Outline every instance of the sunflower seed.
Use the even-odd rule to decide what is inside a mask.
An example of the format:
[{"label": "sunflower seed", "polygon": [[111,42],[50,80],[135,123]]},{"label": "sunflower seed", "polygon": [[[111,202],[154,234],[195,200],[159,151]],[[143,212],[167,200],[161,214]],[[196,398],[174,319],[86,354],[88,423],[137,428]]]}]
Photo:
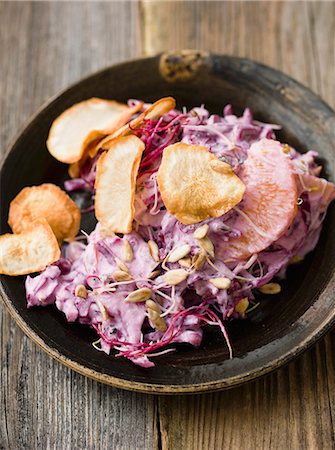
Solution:
[{"label": "sunflower seed", "polygon": [[195,254],[192,259],[192,263],[194,266],[195,270],[200,270],[203,266],[206,260],[206,254],[204,251],[200,251],[200,252]]},{"label": "sunflower seed", "polygon": [[149,311],[149,309],[151,310],[158,313],[159,314],[161,314],[161,309],[159,305],[154,301],[150,299],[146,301],[146,306]]},{"label": "sunflower seed", "polygon": [[132,280],[132,278],[130,274],[121,270],[117,270],[112,273],[112,275],[113,279],[117,282],[128,281]]},{"label": "sunflower seed", "polygon": [[127,262],[128,262],[132,261],[133,257],[133,251],[131,246],[128,240],[125,239],[123,242],[122,255],[122,259]]},{"label": "sunflower seed", "polygon": [[281,292],[281,286],[277,283],[268,283],[258,288],[259,291],[264,294],[277,294]]},{"label": "sunflower seed", "polygon": [[189,276],[189,272],[188,272],[183,269],[174,269],[176,270],[171,270],[166,272],[164,275],[164,279],[167,284],[172,285],[176,285],[184,281]]},{"label": "sunflower seed", "polygon": [[158,246],[156,242],[152,240],[149,240],[148,243],[149,250],[152,258],[153,258],[154,261],[158,262],[160,261],[159,254],[159,250]]},{"label": "sunflower seed", "polygon": [[160,318],[161,310],[161,309],[158,304],[151,300],[147,300],[146,302],[146,306],[148,314],[149,319],[154,327],[159,331],[161,332],[165,332],[167,328],[167,326],[165,321],[161,316]]},{"label": "sunflower seed", "polygon": [[108,312],[107,311],[105,307],[101,302],[102,301],[96,300],[96,302],[100,310],[103,320],[108,320],[109,318]]},{"label": "sunflower seed", "polygon": [[294,255],[294,257],[293,255],[289,261],[289,264],[297,264],[301,262],[304,258],[298,255]]},{"label": "sunflower seed", "polygon": [[240,300],[235,307],[235,311],[240,314],[243,315],[248,308],[249,306],[249,301],[247,297],[245,297]]},{"label": "sunflower seed", "polygon": [[178,263],[181,264],[179,265],[185,268],[190,268],[192,264],[192,260],[191,257],[185,257],[179,260],[178,259]]},{"label": "sunflower seed", "polygon": [[85,286],[81,284],[80,284],[76,286],[75,291],[75,296],[78,297],[86,299],[88,295],[87,290]]},{"label": "sunflower seed", "polygon": [[129,271],[128,267],[127,266],[122,260],[117,257],[115,257],[115,261],[117,265],[120,270],[128,273]]},{"label": "sunflower seed", "polygon": [[219,289],[229,289],[231,286],[231,281],[229,278],[223,277],[217,277],[219,278],[215,278],[209,279],[209,282],[213,285]]},{"label": "sunflower seed", "polygon": [[214,258],[215,255],[214,246],[211,240],[207,237],[207,236],[203,238],[198,240],[199,247],[203,250],[213,258]]},{"label": "sunflower seed", "polygon": [[161,270],[157,269],[159,270],[155,270],[150,273],[148,277],[148,279],[153,279],[157,277],[161,274]]},{"label": "sunflower seed", "polygon": [[143,302],[151,298],[152,293],[151,289],[147,288],[141,288],[132,292],[125,298],[125,302],[126,302],[132,303]]},{"label": "sunflower seed", "polygon": [[190,253],[191,249],[191,247],[187,244],[174,248],[171,252],[170,252],[167,258],[167,262],[169,262],[173,263],[178,261],[186,256]]},{"label": "sunflower seed", "polygon": [[204,224],[195,230],[193,234],[193,237],[197,239],[203,239],[207,235],[209,228],[208,224]]}]

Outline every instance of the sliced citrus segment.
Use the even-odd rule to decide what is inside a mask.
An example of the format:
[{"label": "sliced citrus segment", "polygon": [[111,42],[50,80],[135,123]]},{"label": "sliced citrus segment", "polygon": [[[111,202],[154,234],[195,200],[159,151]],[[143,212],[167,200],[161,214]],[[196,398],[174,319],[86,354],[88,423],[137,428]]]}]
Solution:
[{"label": "sliced citrus segment", "polygon": [[240,176],[246,187],[242,206],[235,208],[239,215],[233,227],[240,232],[242,236],[229,240],[221,256],[225,259],[246,259],[253,254],[260,252],[270,245],[286,232],[292,221],[297,211],[297,183],[293,167],[288,155],[284,153],[283,148],[279,142],[268,139],[264,139],[252,145],[249,151]]},{"label": "sliced citrus segment", "polygon": [[19,194],[14,198],[10,204],[8,222],[14,233],[19,233],[29,227],[32,221],[42,218],[46,219],[53,231],[57,239],[60,243],[65,239],[70,239],[75,237],[79,231],[80,223],[80,210],[67,194],[57,186],[49,183],[38,186],[27,187],[21,190]]},{"label": "sliced citrus segment", "polygon": [[85,153],[85,149],[93,144],[96,144],[107,135],[119,128],[128,121],[133,114],[140,109],[141,104],[131,108],[124,104],[111,100],[107,100],[96,98],[92,98],[76,104],[64,111],[53,123],[50,130],[47,142],[47,146],[50,153],[58,160],[62,162],[71,164],[81,160]]},{"label": "sliced citrus segment", "polygon": [[167,147],[164,151],[162,160],[157,177],[158,184],[163,201],[168,211],[184,224],[193,224],[212,217],[218,217],[226,213],[241,201],[245,188],[244,184],[235,174],[229,165],[217,159],[206,147],[181,143],[177,143]]},{"label": "sliced citrus segment", "polygon": [[143,142],[136,136],[132,135],[115,139],[108,152],[102,154],[98,161],[95,186],[96,190],[95,201],[95,212],[97,218],[108,232],[129,233],[132,228],[132,223],[134,215],[134,202],[136,183],[136,179],[142,154],[145,146]]},{"label": "sliced citrus segment", "polygon": [[60,258],[60,249],[55,236],[51,228],[45,219],[42,219],[31,223],[21,234],[5,234],[0,237],[0,273],[13,276],[24,275],[44,270],[46,266],[56,261]]},{"label": "sliced citrus segment", "polygon": [[127,124],[120,128],[116,130],[100,142],[97,146],[96,151],[100,149],[108,150],[114,139],[118,137],[127,135],[137,128],[139,128],[145,120],[156,120],[163,115],[175,108],[176,104],[175,99],[171,97],[165,97],[160,99],[148,107],[144,112]]}]

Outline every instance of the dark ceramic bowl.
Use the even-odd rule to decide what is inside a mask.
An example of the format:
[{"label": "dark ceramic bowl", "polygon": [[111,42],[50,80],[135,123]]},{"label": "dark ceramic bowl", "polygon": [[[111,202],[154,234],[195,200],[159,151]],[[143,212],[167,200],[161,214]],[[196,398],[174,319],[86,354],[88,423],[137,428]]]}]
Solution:
[{"label": "dark ceramic bowl", "polygon": [[[211,391],[235,386],[265,374],[289,361],[311,345],[331,327],[335,320],[335,304],[334,300],[335,280],[334,274],[335,262],[335,208],[333,203],[329,209],[320,240],[314,252],[308,256],[303,264],[290,269],[281,294],[264,302],[247,320],[228,324],[235,357],[229,361],[226,347],[219,334],[207,330],[201,348],[196,350],[182,347],[176,352],[156,359],[156,368],[143,369],[126,360],[111,357],[95,350],[91,344],[95,336],[87,327],[67,323],[62,315],[54,307],[27,309],[24,291],[24,278],[1,276],[1,288],[4,301],[13,317],[26,334],[54,358],[78,372],[108,384],[127,389],[155,393],[179,393]],[[179,106],[191,107],[204,103],[211,112],[222,112],[223,105],[230,102],[238,114],[248,105],[257,119],[283,125],[279,138],[302,151],[318,149],[324,169],[323,175],[335,182],[334,146],[335,138],[335,114],[319,97],[296,82],[279,72],[249,60],[225,56],[192,52],[181,52],[132,61],[106,69],[76,84],[53,100],[35,116],[13,145],[3,164],[1,174],[1,233],[8,232],[7,218],[9,201],[25,186],[49,181],[62,184],[68,168],[52,158],[46,149],[45,143],[51,123],[62,111],[74,103],[93,96],[126,101],[129,97],[153,101],[163,96],[171,95],[176,98]],[[86,229],[93,226],[94,218],[86,216],[83,225]]]}]

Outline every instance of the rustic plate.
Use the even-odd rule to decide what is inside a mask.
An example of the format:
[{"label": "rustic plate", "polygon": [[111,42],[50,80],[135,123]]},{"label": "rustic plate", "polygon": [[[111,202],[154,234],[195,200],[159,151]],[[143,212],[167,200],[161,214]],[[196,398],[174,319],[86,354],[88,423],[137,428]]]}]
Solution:
[{"label": "rustic plate", "polygon": [[[68,324],[54,307],[27,310],[24,292],[24,278],[1,276],[1,290],[4,301],[13,317],[26,334],[58,361],[85,375],[117,387],[152,393],[179,393],[211,391],[235,386],[265,374],[289,361],[311,345],[327,331],[335,321],[335,306],[334,302],[335,280],[334,272],[335,264],[335,207],[334,203],[329,210],[320,241],[316,249],[302,265],[290,269],[282,294],[264,304],[253,313],[250,320],[232,323],[229,328],[235,356],[233,360],[228,360],[226,347],[218,334],[207,331],[202,347],[197,351],[183,346],[178,352],[155,359],[158,366],[150,369],[139,368],[126,360],[113,358],[97,351],[90,345],[95,336],[88,328],[74,324]],[[66,166],[55,161],[47,152],[45,144],[51,123],[63,110],[74,103],[93,96],[125,101],[129,98],[139,98],[150,102],[162,96],[173,95],[180,105],[193,106],[203,103],[213,112],[221,112],[224,104],[231,103],[239,114],[247,104],[252,109],[257,119],[284,125],[280,138],[301,150],[318,149],[324,168],[324,176],[335,181],[334,151],[335,133],[335,114],[319,97],[280,72],[246,59],[188,51],[161,55],[129,62],[106,69],[78,83],[58,96],[36,115],[20,135],[7,155],[1,170],[1,233],[10,231],[6,222],[9,202],[24,186],[50,181],[61,184],[66,176]],[[85,216],[84,228],[93,227],[93,216]]]}]

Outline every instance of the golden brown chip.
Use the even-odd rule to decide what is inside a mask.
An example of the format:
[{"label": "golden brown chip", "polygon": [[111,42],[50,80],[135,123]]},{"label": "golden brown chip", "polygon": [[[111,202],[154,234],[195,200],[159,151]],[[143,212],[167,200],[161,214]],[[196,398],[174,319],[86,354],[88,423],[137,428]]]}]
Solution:
[{"label": "golden brown chip", "polygon": [[98,142],[102,141],[99,139],[97,140],[92,142],[86,146],[82,157],[80,160],[69,165],[68,169],[68,173],[71,178],[79,178],[80,176],[81,170],[84,165],[89,157],[91,157],[90,154],[91,150],[92,152],[92,158],[96,154],[95,150],[97,146]]},{"label": "golden brown chip", "polygon": [[96,98],[92,98],[76,104],[64,111],[53,123],[50,130],[47,142],[47,146],[50,153],[58,160],[62,162],[71,164],[81,160],[85,153],[87,147],[94,143],[96,144],[107,135],[119,128],[129,120],[131,116],[141,108],[141,103],[131,108],[124,104],[115,101]]},{"label": "golden brown chip", "polygon": [[168,211],[184,224],[193,224],[211,217],[218,217],[226,213],[241,201],[245,190],[244,184],[235,174],[229,165],[217,159],[206,147],[181,143],[177,143],[167,147],[164,151],[162,161],[158,173],[157,180],[163,201]]},{"label": "golden brown chip", "polygon": [[149,120],[147,119],[155,120],[175,108],[176,104],[175,99],[171,97],[165,97],[160,99],[148,107],[144,112],[127,124],[120,128],[116,130],[105,138],[97,145],[96,152],[100,149],[108,150],[114,139],[132,133],[132,129],[133,130],[140,127],[144,120]]},{"label": "golden brown chip", "polygon": [[60,249],[55,236],[51,228],[45,219],[42,219],[31,223],[21,234],[5,234],[0,237],[0,273],[13,276],[24,275],[44,270],[46,266],[56,261],[60,258]]},{"label": "golden brown chip", "polygon": [[143,142],[136,136],[131,135],[115,139],[108,152],[102,154],[98,160],[95,186],[96,190],[95,201],[95,213],[97,218],[108,232],[129,233],[132,228],[132,223],[134,215],[134,200],[136,184],[136,179],[142,154],[145,146]]},{"label": "golden brown chip", "polygon": [[155,102],[149,107],[145,110],[143,114],[145,120],[151,119],[152,120],[156,120],[171,110],[175,108],[176,104],[175,99],[172,97],[164,97]]},{"label": "golden brown chip", "polygon": [[131,107],[127,112],[120,116],[120,120],[114,124],[113,128],[108,131],[104,129],[104,132],[96,131],[92,131],[84,143],[84,147],[83,154],[80,160],[69,165],[68,172],[71,178],[76,178],[80,176],[81,169],[87,160],[89,158],[93,158],[96,154],[100,147],[98,144],[103,141],[107,133],[108,135],[114,130],[116,130],[123,126],[130,118],[133,115],[137,112],[142,108],[143,102],[138,102],[135,106]]},{"label": "golden brown chip", "polygon": [[27,187],[21,190],[19,194],[13,199],[10,205],[8,222],[14,233],[19,233],[29,227],[32,221],[42,218],[46,219],[60,243],[65,239],[70,239],[75,237],[79,231],[80,223],[80,210],[67,194],[57,186],[52,184],[43,184],[39,186]]}]

